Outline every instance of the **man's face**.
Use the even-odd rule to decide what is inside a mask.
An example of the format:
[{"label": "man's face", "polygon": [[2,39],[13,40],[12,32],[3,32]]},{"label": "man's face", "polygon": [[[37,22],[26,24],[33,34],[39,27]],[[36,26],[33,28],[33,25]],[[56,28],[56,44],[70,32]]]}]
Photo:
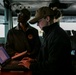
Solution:
[{"label": "man's face", "polygon": [[18,18],[18,22],[20,23],[24,23],[25,21],[25,15],[23,13],[19,13]]}]

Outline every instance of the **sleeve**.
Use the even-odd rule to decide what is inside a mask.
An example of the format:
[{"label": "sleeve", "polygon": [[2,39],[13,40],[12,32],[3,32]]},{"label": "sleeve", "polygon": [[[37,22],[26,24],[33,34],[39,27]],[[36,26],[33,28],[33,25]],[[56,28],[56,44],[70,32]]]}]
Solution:
[{"label": "sleeve", "polygon": [[7,39],[5,47],[6,47],[6,50],[10,56],[13,56],[15,54],[14,45],[13,34],[11,30],[9,30],[7,34]]},{"label": "sleeve", "polygon": [[41,46],[41,42],[38,34],[38,31],[35,31],[35,34],[33,48],[34,46],[33,50],[30,55],[34,57],[32,58],[37,57],[38,54]]}]

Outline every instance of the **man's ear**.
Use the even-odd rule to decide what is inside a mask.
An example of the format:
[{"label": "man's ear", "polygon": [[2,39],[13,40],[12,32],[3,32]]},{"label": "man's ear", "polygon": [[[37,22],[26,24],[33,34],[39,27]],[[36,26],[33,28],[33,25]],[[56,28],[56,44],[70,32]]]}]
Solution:
[{"label": "man's ear", "polygon": [[46,18],[47,23],[48,22],[50,21],[50,17],[48,15]]}]

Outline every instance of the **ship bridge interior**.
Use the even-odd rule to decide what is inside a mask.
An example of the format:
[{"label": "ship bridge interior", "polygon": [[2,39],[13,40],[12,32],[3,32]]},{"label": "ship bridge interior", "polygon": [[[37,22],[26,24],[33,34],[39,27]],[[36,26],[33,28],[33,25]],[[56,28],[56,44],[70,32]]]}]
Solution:
[{"label": "ship bridge interior", "polygon": [[[73,55],[73,58],[75,62],[73,62],[74,67],[76,68],[76,5],[76,0],[0,0],[0,46],[5,46],[7,36],[8,30],[17,25],[17,15],[21,9],[26,8],[31,12],[31,18],[33,18],[35,14],[35,11],[39,8],[43,6],[49,6],[49,4],[53,5],[55,4],[58,8],[59,9],[63,12],[62,13],[63,16],[59,23],[60,25],[66,32],[69,36],[71,41],[72,50],[71,54]],[[37,25],[38,24],[33,25],[29,24],[32,26],[38,29],[39,33],[39,34],[41,41],[43,41],[42,37],[42,33],[43,33]],[[76,70],[75,68],[75,73],[76,71]]]}]

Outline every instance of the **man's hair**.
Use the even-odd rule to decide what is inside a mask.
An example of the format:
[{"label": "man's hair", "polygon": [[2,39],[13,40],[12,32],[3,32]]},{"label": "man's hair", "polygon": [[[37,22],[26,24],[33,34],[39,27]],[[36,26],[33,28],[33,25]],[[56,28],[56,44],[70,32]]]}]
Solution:
[{"label": "man's hair", "polygon": [[19,12],[22,13],[25,15],[27,21],[28,20],[30,19],[30,15],[31,15],[29,10],[25,8],[24,8]]}]

